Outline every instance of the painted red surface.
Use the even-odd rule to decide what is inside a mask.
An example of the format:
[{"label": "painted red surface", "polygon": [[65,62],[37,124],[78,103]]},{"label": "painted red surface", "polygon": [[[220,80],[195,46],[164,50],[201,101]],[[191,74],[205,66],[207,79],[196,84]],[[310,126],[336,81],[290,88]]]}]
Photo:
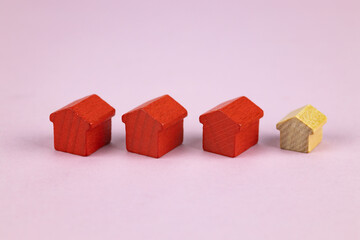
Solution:
[{"label": "painted red surface", "polygon": [[53,122],[54,128],[54,146],[56,150],[84,156],[88,156],[111,141],[111,119],[115,114],[115,109],[108,104],[97,95],[94,94],[75,101],[56,111],[50,115],[50,121]]},{"label": "painted red surface", "polygon": [[227,101],[219,105],[200,116],[200,121],[203,125],[203,150],[231,157],[235,157],[237,156],[258,142],[259,120],[263,115],[263,110],[256,105],[246,97],[241,97]]},{"label": "painted red surface", "polygon": [[126,126],[126,146],[128,151],[152,157],[158,158],[175,148],[183,142],[183,120],[187,115],[187,110],[167,94],[158,98],[149,101],[139,106],[122,116],[122,120]]}]

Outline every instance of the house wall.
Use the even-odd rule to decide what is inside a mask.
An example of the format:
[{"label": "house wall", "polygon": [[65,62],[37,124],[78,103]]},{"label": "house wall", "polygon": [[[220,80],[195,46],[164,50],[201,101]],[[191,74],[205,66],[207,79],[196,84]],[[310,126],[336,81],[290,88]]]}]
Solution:
[{"label": "house wall", "polygon": [[236,135],[235,146],[235,156],[236,156],[247,150],[249,148],[254,145],[258,142],[259,125],[259,121],[256,121],[251,124],[247,126],[244,126],[240,128],[240,132]]},{"label": "house wall", "polygon": [[313,134],[309,136],[309,143],[308,152],[312,151],[317,145],[321,142],[323,134],[322,127],[320,128],[313,133]]},{"label": "house wall", "polygon": [[111,119],[108,120],[87,131],[86,136],[86,155],[90,155],[91,154],[103,146],[111,142]]},{"label": "house wall", "polygon": [[311,129],[305,125],[305,124],[298,120],[299,119],[294,118],[289,120],[285,122],[279,127],[280,133],[280,147],[283,149],[296,151],[301,152],[309,152],[309,136],[311,133]]},{"label": "house wall", "polygon": [[83,121],[70,110],[65,110],[57,113],[53,121],[54,127],[54,146],[57,151],[62,151],[85,156],[86,154],[86,144],[85,140],[86,136],[86,132],[90,126],[85,122]]},{"label": "house wall", "polygon": [[235,157],[235,136],[239,130],[239,126],[230,119],[223,114],[219,112],[215,112],[210,115],[203,124],[203,150],[227,156],[231,157]]},{"label": "house wall", "polygon": [[182,144],[183,140],[183,119],[163,130],[159,132],[159,142],[158,157],[160,157],[176,147]]},{"label": "house wall", "polygon": [[133,114],[129,115],[126,124],[126,147],[129,152],[133,152],[153,157],[158,157],[158,133],[161,128],[160,124],[153,119],[146,113],[140,110],[133,113]]}]

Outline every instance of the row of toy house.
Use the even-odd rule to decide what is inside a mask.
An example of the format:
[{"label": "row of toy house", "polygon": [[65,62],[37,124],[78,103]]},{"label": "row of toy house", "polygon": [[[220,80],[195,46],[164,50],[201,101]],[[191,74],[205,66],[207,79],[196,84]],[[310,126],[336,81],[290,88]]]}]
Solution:
[{"label": "row of toy house", "polygon": [[[183,143],[183,121],[187,114],[187,110],[169,95],[165,95],[144,103],[123,115],[122,119],[126,127],[126,147],[128,151],[152,157],[158,158]],[[111,141],[111,119],[115,114],[115,109],[97,95],[94,94],[75,101],[52,113],[49,117],[54,126],[54,146],[56,150],[84,156],[88,156]],[[220,104],[201,115],[199,119],[203,126],[203,149],[206,151],[231,157],[235,157],[257,143],[259,136],[259,122],[263,115],[263,110],[250,100],[243,96]],[[322,127],[326,122],[326,116],[309,104],[290,113],[277,124],[276,128],[280,130],[280,148],[301,152],[310,152],[322,141]]]}]

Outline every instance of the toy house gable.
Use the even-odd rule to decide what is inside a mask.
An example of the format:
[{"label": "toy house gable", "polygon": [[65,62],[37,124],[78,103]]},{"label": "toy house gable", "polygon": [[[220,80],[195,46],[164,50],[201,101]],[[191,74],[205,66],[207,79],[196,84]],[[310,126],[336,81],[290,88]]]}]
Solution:
[{"label": "toy house gable", "polygon": [[[259,120],[259,119],[263,117],[263,110],[247,98],[243,96],[243,97],[236,98],[225,102],[213,108],[200,116],[200,122],[204,124],[208,123],[209,121],[215,113],[219,117],[227,117],[240,127],[243,126],[248,125]],[[218,112],[222,113],[219,116]]]},{"label": "toy house gable", "polygon": [[90,128],[94,127],[102,122],[107,120],[115,115],[115,109],[103,100],[98,96],[98,95],[95,94],[82,98],[71,103],[56,111],[50,115],[50,121],[54,122],[54,121],[59,115],[69,111],[73,114],[75,118],[78,118],[87,123],[88,123]]},{"label": "toy house gable", "polygon": [[146,114],[156,122],[160,124],[161,128],[165,128],[182,119],[187,116],[187,112],[185,108],[181,106],[178,102],[168,95],[162,96],[149,101],[135,108],[122,116],[122,122],[127,123],[132,116],[130,115],[136,115],[138,111],[142,111]]}]

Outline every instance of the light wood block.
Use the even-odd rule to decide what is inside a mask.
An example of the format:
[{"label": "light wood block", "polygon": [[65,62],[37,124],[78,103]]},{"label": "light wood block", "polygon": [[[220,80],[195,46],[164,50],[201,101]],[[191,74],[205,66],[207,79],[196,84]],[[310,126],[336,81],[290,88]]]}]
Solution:
[{"label": "light wood block", "polygon": [[322,128],[327,120],[326,116],[319,111],[311,105],[307,105],[298,109],[297,109],[290,113],[281,120],[276,126],[277,129],[280,130],[280,147],[283,149],[307,153],[311,152],[322,140]]}]

